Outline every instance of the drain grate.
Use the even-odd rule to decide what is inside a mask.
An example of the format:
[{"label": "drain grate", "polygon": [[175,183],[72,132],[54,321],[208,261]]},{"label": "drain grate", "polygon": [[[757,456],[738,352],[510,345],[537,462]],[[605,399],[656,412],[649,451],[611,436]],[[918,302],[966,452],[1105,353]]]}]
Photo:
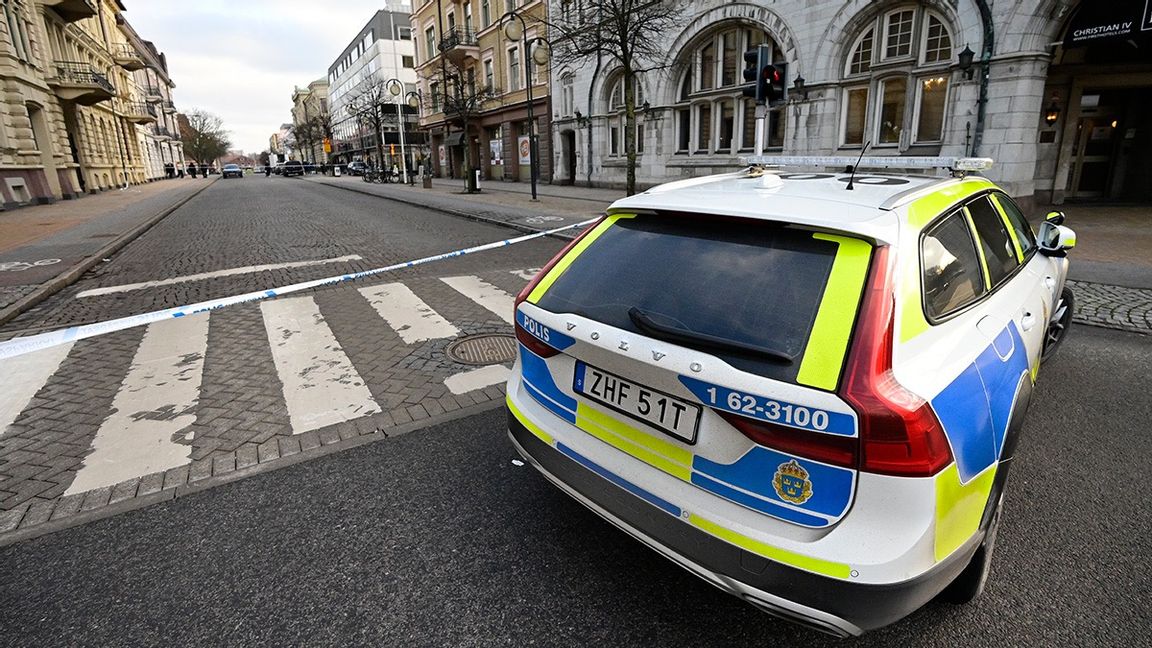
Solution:
[{"label": "drain grate", "polygon": [[516,341],[514,336],[506,334],[484,334],[465,337],[452,343],[446,350],[447,356],[457,362],[473,365],[485,365],[509,362],[515,360]]}]

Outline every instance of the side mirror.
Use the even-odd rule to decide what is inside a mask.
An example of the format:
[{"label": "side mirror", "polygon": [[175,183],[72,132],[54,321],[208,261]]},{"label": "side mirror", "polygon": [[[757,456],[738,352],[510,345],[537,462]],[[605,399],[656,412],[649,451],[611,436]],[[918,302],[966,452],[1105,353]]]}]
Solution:
[{"label": "side mirror", "polygon": [[1055,224],[1051,221],[1046,220],[1041,226],[1038,238],[1038,248],[1041,253],[1047,256],[1061,257],[1065,256],[1068,250],[1075,247],[1077,239],[1075,232],[1066,226]]},{"label": "side mirror", "polygon": [[1064,223],[1066,218],[1064,213],[1060,211],[1052,211],[1046,214],[1045,221],[1053,224],[1058,226]]}]

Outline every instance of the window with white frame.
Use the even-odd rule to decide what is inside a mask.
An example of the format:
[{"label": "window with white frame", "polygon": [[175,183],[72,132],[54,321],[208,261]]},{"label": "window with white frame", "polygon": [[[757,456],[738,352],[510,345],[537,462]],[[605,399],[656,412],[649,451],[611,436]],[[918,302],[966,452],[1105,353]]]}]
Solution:
[{"label": "window with white frame", "polygon": [[[627,156],[626,127],[626,103],[624,83],[624,77],[621,73],[615,77],[610,84],[607,99],[607,112],[609,116],[609,156]],[[642,82],[640,76],[634,79],[634,104],[636,153],[641,154],[644,150],[643,106],[645,102]],[[570,75],[562,79],[562,87],[572,92],[572,79]],[[568,100],[574,105],[574,97]]]},{"label": "window with white frame", "polygon": [[490,90],[494,88],[494,71],[493,62],[490,58],[483,61],[484,80],[486,89]]},{"label": "window with white frame", "polygon": [[868,142],[880,147],[905,147],[921,144],[938,144],[942,139],[945,126],[953,53],[953,38],[947,22],[943,17],[922,7],[908,6],[880,14],[865,24],[853,43],[844,61],[841,101],[840,140],[843,146],[861,146]]},{"label": "window with white frame", "polygon": [[[743,96],[743,52],[762,44],[769,45],[772,61],[785,61],[785,55],[765,31],[741,25],[725,25],[711,32],[695,44],[682,59],[682,75],[678,84],[677,104],[674,108],[677,153],[691,156],[704,155],[734,156],[755,149],[756,125],[756,102]],[[765,123],[764,148],[782,147],[786,116],[782,107],[768,108]]]},{"label": "window with white frame", "polygon": [[426,46],[425,61],[430,60],[436,56],[437,52],[434,26],[430,26],[425,30]]},{"label": "window with white frame", "polygon": [[508,72],[508,91],[516,91],[520,89],[521,80],[519,48],[516,45],[507,50]]},{"label": "window with white frame", "polygon": [[570,73],[565,73],[561,78],[561,116],[565,117],[573,115],[575,110],[574,97],[574,75]]},{"label": "window with white frame", "polygon": [[491,17],[490,0],[480,0],[480,9],[481,27],[482,29],[488,27],[491,23]]}]

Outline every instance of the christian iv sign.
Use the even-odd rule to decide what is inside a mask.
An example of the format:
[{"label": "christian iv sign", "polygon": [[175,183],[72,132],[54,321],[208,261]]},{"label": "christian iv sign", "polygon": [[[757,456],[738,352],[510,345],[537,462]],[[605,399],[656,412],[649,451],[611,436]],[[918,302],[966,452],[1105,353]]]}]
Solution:
[{"label": "christian iv sign", "polygon": [[1098,0],[1094,2],[1083,2],[1070,22],[1064,41],[1065,48],[1102,44],[1118,41],[1132,41],[1138,45],[1152,44],[1152,0]]}]

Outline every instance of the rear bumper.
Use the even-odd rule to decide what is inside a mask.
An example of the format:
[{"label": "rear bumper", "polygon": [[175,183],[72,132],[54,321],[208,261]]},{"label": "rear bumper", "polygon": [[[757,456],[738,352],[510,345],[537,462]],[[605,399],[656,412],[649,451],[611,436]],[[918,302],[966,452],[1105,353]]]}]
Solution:
[{"label": "rear bumper", "polygon": [[769,613],[838,636],[856,635],[895,622],[928,602],[961,572],[978,545],[977,538],[931,570],[913,579],[888,585],[866,585],[822,576],[764,558],[728,543],[684,522],[575,461],[536,436],[509,412],[508,421],[510,437],[520,454],[554,484],[587,507],[673,561],[722,590],[739,597]]}]

